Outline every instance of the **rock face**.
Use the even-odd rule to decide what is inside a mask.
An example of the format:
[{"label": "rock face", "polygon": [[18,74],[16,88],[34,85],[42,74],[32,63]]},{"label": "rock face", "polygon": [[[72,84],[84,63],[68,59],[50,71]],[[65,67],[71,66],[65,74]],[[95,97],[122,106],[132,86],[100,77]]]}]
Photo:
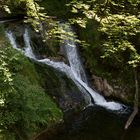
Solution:
[{"label": "rock face", "polygon": [[94,75],[92,75],[92,78],[95,86],[98,91],[102,93],[106,96],[110,96],[114,91],[111,85],[108,84],[107,80],[100,77],[98,77]]},{"label": "rock face", "polygon": [[84,106],[88,104],[88,103],[85,99],[84,95],[81,92],[73,82],[71,79],[67,78],[68,77],[64,74],[52,68],[52,67],[41,64],[36,64],[36,69],[38,72],[40,76],[40,77],[44,83],[44,88],[45,88],[47,93],[55,100],[61,109],[65,112],[71,110],[77,110],[77,111],[84,108]]},{"label": "rock face", "polygon": [[[102,94],[107,97],[114,97],[119,99],[123,101],[128,103],[131,97],[132,98],[134,97],[130,96],[134,94],[130,94],[130,90],[127,86],[117,85],[115,83],[111,83],[111,84],[106,80],[108,79],[104,79],[104,78],[93,75],[92,76],[92,81],[94,82],[92,82],[94,86],[95,89]],[[130,101],[133,102],[133,101],[134,100]]]}]

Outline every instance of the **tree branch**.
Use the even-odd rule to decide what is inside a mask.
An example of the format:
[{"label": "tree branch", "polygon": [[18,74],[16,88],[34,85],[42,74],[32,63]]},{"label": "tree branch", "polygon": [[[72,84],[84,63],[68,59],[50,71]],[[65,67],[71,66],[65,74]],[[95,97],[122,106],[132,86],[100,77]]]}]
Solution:
[{"label": "tree branch", "polygon": [[135,117],[138,112],[138,101],[139,101],[138,97],[139,99],[138,95],[139,97],[138,92],[139,92],[138,89],[138,81],[136,67],[134,70],[135,86],[135,94],[134,101],[134,105],[133,109],[134,109],[132,113],[128,119],[125,125],[125,129],[129,129],[128,128],[131,124],[133,121]]}]

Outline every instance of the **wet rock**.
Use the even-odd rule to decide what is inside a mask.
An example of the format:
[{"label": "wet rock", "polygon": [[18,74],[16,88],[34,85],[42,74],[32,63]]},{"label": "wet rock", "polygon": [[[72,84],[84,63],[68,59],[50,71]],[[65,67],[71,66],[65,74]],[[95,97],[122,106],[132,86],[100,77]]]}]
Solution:
[{"label": "wet rock", "polygon": [[124,86],[120,84],[121,85],[119,85],[115,83],[120,83],[115,81],[115,80],[111,82],[108,82],[108,80],[104,78],[96,76],[97,75],[92,75],[92,81],[94,82],[92,82],[95,89],[106,97],[111,97],[116,98],[127,103],[133,103],[133,94],[131,94],[130,88],[125,85]]},{"label": "wet rock", "polygon": [[45,85],[43,85],[46,90],[46,91],[56,102],[63,111],[64,112],[65,112],[72,109],[76,111],[76,112],[81,110],[89,103],[89,99],[85,97],[85,94],[83,94],[71,79],[67,78],[67,77],[65,74],[54,69],[52,67],[41,64],[39,64],[35,63],[36,67],[36,69],[38,72],[40,76],[40,79],[42,79],[44,84]]},{"label": "wet rock", "polygon": [[106,96],[110,96],[114,91],[113,87],[110,85],[109,84],[106,79],[104,79],[100,77],[98,77],[94,75],[92,75],[92,78],[94,83],[93,83],[96,88],[99,92],[104,92],[102,93]]}]

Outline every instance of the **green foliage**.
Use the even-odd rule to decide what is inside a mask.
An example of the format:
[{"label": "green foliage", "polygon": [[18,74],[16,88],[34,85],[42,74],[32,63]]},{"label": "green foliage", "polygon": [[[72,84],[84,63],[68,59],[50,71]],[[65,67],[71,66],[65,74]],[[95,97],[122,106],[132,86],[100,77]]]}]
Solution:
[{"label": "green foliage", "polygon": [[34,0],[25,0],[26,6],[26,11],[25,9],[27,18],[26,22],[31,23],[31,24],[37,32],[43,32],[42,21],[47,20],[45,19],[49,17],[45,15],[47,14],[42,12],[42,11],[44,8],[39,6]]},{"label": "green foliage", "polygon": [[[111,0],[98,0],[100,1],[94,0],[86,1],[82,0],[78,1],[79,0],[75,0],[66,5],[71,8],[71,12],[74,14],[73,18],[69,20],[73,23],[77,23],[80,27],[88,29],[88,23],[92,20],[97,21],[99,30],[97,34],[101,34],[101,42],[100,44],[101,48],[99,49],[101,53],[100,54],[102,58],[106,58],[109,57],[109,58],[124,64],[129,64],[135,67],[140,64],[139,63],[139,55],[138,42],[133,41],[139,36],[140,32],[140,24],[139,13],[140,15],[138,8],[140,4],[140,2],[135,0],[123,0],[119,1]],[[86,38],[88,44],[92,45],[92,42],[89,42]],[[88,47],[84,49],[87,49],[92,50],[92,46],[91,49]],[[126,55],[123,54],[126,53]],[[95,26],[97,25],[96,23]]]},{"label": "green foliage", "polygon": [[[133,41],[137,35],[138,34],[140,34],[140,21],[136,16],[124,15],[115,15],[117,14],[109,16],[106,18],[102,19],[100,30],[106,37],[103,43],[104,49],[104,56],[103,54],[102,58],[110,57],[110,58],[114,57],[117,59],[114,61],[119,61],[120,63],[127,64],[127,63],[133,65],[133,67],[136,67],[140,62],[139,53],[137,50],[137,43],[136,46],[133,42]],[[123,54],[124,54],[125,52],[127,56],[125,58]],[[122,61],[123,60],[125,61]]]},{"label": "green foliage", "polygon": [[[132,71],[133,67],[137,67],[139,72],[140,56],[140,51],[139,46],[140,42],[139,37],[140,39],[140,13],[139,11],[140,1],[132,0],[118,0],[120,1],[112,0],[88,0],[90,1],[82,0],[73,0],[67,5],[71,10],[72,15],[69,21],[76,26],[78,32],[78,36],[80,40],[84,41],[86,45],[80,45],[82,46],[81,50],[83,55],[85,58],[85,64],[88,70],[92,73],[105,78],[113,84],[114,80],[116,85],[126,86],[132,89],[133,87],[132,83],[133,81],[133,76]],[[130,90],[130,93],[135,91]]]},{"label": "green foliage", "polygon": [[0,78],[1,76],[0,81],[0,94],[1,92],[0,97],[0,105],[3,106],[4,106],[5,98],[7,95],[7,94],[12,92],[13,91],[12,84],[12,76],[7,66],[7,63],[5,61],[6,57],[3,51],[0,51],[0,57],[1,55],[0,60]]},{"label": "green foliage", "polygon": [[51,124],[61,120],[62,118],[62,113],[53,102],[45,92],[43,88],[40,86],[39,79],[33,64],[30,63],[28,59],[23,56],[22,54],[18,53],[10,47],[10,46],[2,33],[1,32],[0,41],[0,77],[0,134],[2,138],[1,139],[7,140],[11,139],[12,140],[19,140],[28,139],[34,134],[40,131],[44,128]]},{"label": "green foliage", "polygon": [[8,0],[4,1],[4,0],[2,2],[1,8],[2,8],[11,15],[15,16],[16,15],[24,15],[25,19],[25,22],[30,23],[37,32],[43,32],[42,26],[42,22],[48,18],[48,16],[43,12],[44,8],[39,5],[35,0]]}]

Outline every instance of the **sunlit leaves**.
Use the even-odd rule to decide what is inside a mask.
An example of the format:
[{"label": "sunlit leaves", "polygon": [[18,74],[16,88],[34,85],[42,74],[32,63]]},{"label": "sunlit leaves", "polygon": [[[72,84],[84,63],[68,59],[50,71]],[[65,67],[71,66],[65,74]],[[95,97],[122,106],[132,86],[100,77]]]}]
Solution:
[{"label": "sunlit leaves", "polygon": [[[111,15],[106,18],[103,18],[101,22],[100,31],[104,33],[108,39],[105,40],[104,46],[106,51],[105,52],[104,56],[102,56],[102,58],[109,57],[107,56],[112,57],[110,56],[115,57],[112,55],[116,55],[116,59],[118,56],[118,60],[122,58],[120,57],[124,57],[122,56],[117,54],[120,53],[124,52],[128,53],[128,49],[129,50],[130,56],[134,56],[135,57],[130,57],[128,61],[128,64],[132,64],[130,65],[135,66],[139,63],[140,63],[139,55],[137,51],[137,49],[131,41],[130,38],[137,35],[137,33],[140,33],[140,21],[134,14],[133,16],[128,14],[129,15],[113,14],[115,15]],[[127,64],[127,61],[126,62]]]},{"label": "sunlit leaves", "polygon": [[72,2],[66,5],[68,6],[72,6],[72,8],[79,10],[88,10],[90,7],[90,5],[86,4],[81,1],[76,1]]},{"label": "sunlit leaves", "polygon": [[84,18],[79,17],[75,20],[76,19],[69,19],[70,23],[73,24],[75,23],[79,25],[80,27],[85,28],[86,28],[86,26],[87,20]]},{"label": "sunlit leaves", "polygon": [[131,54],[131,60],[127,61],[129,62],[127,63],[133,67],[136,67],[140,65],[139,62],[140,64],[140,55],[135,53],[133,54]]},{"label": "sunlit leaves", "polygon": [[4,10],[9,14],[11,13],[11,12],[8,6],[7,5],[3,5]]},{"label": "sunlit leaves", "polygon": [[41,32],[43,30],[42,27],[41,22],[47,18],[46,13],[41,12],[41,11],[43,8],[38,5],[34,0],[25,0],[26,6],[26,10],[27,18],[26,22],[30,23],[38,33],[39,30]]},{"label": "sunlit leaves", "polygon": [[70,7],[71,7],[71,12],[79,16],[76,18],[72,18],[68,20],[73,24],[74,23],[75,23],[84,28],[86,28],[86,26],[88,19],[93,19],[99,21],[100,21],[100,19],[96,14],[96,10],[94,10],[94,9],[91,5],[92,2],[90,1],[85,2],[81,1],[73,1],[70,3],[66,5]]},{"label": "sunlit leaves", "polygon": [[8,92],[11,92],[12,88],[12,82],[13,78],[12,80],[12,75],[8,67],[8,58],[5,53],[4,50],[1,50],[0,53],[0,78],[1,76],[0,83],[0,91],[2,98],[3,96],[2,95],[3,91],[5,94],[6,89],[8,94]]},{"label": "sunlit leaves", "polygon": [[78,10],[74,7],[73,6],[71,11],[74,13],[78,13]]}]

